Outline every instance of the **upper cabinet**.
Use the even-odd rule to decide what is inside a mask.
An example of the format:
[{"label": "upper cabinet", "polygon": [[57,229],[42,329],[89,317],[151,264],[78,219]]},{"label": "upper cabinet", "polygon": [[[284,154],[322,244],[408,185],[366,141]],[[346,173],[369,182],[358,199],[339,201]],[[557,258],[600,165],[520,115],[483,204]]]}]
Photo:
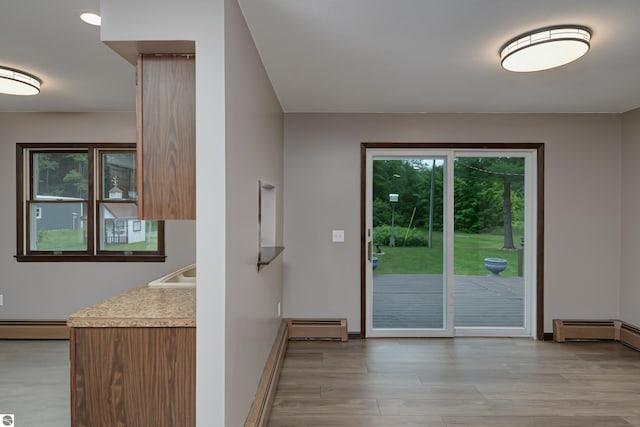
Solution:
[{"label": "upper cabinet", "polygon": [[195,136],[195,57],[191,55],[150,55],[144,54],[137,57],[137,168],[138,213],[139,219],[170,220],[196,219]]}]

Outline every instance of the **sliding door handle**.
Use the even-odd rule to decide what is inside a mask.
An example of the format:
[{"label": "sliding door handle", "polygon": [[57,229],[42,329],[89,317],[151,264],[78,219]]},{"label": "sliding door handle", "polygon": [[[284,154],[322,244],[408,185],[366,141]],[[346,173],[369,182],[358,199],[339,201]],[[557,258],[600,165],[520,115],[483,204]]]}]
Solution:
[{"label": "sliding door handle", "polygon": [[367,257],[369,262],[372,262],[372,241],[369,241],[367,245],[367,250],[368,252]]}]

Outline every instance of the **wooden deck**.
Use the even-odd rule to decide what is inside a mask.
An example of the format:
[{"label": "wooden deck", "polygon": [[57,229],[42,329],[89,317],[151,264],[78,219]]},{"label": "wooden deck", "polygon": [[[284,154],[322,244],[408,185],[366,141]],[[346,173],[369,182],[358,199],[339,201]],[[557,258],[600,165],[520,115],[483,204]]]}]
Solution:
[{"label": "wooden deck", "polygon": [[[384,328],[411,329],[418,328],[443,328],[443,288],[441,275],[418,274],[420,275],[374,275],[373,310],[373,328]],[[522,327],[524,319],[524,283],[522,277],[478,276],[455,276],[455,326],[478,327]]]}]

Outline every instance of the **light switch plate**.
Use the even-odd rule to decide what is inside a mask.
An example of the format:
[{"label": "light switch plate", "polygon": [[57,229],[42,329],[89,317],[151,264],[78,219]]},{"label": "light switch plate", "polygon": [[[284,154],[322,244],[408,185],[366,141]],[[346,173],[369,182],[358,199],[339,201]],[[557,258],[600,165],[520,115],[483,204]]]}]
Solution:
[{"label": "light switch plate", "polygon": [[344,230],[333,230],[332,233],[332,242],[344,242],[345,237],[344,234]]}]

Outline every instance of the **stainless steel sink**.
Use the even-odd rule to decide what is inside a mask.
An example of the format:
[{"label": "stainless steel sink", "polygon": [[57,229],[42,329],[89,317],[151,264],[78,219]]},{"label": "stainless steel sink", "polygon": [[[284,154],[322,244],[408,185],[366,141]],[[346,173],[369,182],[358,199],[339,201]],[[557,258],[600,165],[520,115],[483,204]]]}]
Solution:
[{"label": "stainless steel sink", "polygon": [[148,286],[152,288],[169,287],[196,287],[196,264],[191,264],[167,275],[149,282]]}]

